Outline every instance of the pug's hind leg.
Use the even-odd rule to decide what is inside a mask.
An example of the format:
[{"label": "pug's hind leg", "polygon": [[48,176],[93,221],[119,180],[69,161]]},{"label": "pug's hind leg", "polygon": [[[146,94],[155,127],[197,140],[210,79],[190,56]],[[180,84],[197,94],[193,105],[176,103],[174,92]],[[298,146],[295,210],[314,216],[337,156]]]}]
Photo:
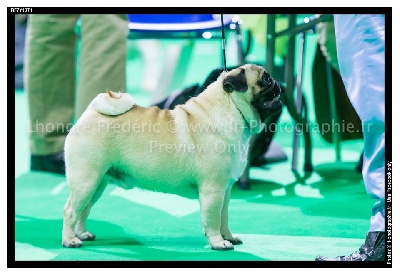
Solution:
[{"label": "pug's hind leg", "polygon": [[233,185],[229,185],[226,190],[225,192],[224,201],[221,214],[221,227],[220,231],[222,236],[224,239],[229,241],[234,245],[242,244],[243,243],[241,239],[237,236],[232,234],[228,226],[228,208],[232,186]]},{"label": "pug's hind leg", "polygon": [[230,250],[234,249],[234,248],[231,242],[223,238],[220,231],[221,225],[221,215],[225,194],[225,187],[217,188],[213,185],[205,184],[200,187],[199,194],[201,213],[202,223],[204,230],[206,236],[212,249],[217,250]]},{"label": "pug's hind leg", "polygon": [[75,236],[75,227],[80,217],[88,205],[97,189],[100,181],[102,177],[94,170],[88,171],[75,170],[73,174],[67,171],[67,179],[70,189],[70,195],[64,207],[64,217],[62,235],[62,245],[66,247],[79,247],[83,244],[79,238]]},{"label": "pug's hind leg", "polygon": [[78,220],[74,230],[76,237],[77,237],[82,241],[90,241],[94,240],[96,236],[92,233],[86,230],[86,221],[91,209],[96,202],[101,196],[105,189],[108,183],[109,178],[106,175],[102,180],[87,206],[81,214]]}]

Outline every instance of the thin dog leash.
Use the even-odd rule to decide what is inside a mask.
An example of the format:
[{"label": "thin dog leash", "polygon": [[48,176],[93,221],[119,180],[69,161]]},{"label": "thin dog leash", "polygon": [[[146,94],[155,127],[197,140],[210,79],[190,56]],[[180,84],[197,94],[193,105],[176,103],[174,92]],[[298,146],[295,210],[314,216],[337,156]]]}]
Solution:
[{"label": "thin dog leash", "polygon": [[221,16],[221,24],[222,40],[222,45],[223,57],[224,67],[224,71],[227,71],[226,64],[226,59],[225,42],[225,34],[223,18],[223,14],[219,15]]}]

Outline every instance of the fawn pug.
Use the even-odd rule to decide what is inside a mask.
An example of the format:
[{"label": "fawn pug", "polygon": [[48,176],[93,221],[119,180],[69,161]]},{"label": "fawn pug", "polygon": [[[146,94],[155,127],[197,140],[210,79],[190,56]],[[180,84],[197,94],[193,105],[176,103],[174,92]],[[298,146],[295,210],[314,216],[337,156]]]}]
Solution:
[{"label": "fawn pug", "polygon": [[85,224],[91,207],[98,200],[111,178],[118,185],[126,189],[137,188],[199,198],[201,217],[204,232],[212,249],[219,250],[233,249],[233,245],[242,243],[238,236],[232,234],[228,226],[228,207],[232,185],[242,174],[246,166],[249,141],[252,134],[258,133],[262,130],[267,117],[281,110],[283,104],[279,101],[280,87],[261,66],[247,64],[223,73],[199,95],[188,100],[185,104],[176,106],[173,110],[160,109],[156,107],[145,108],[137,105],[129,94],[116,92],[101,93],[94,99],[70,131],[65,142],[65,154],[66,176],[70,191],[70,195],[64,207],[64,218],[62,234],[62,245],[66,247],[80,247],[85,240],[93,240],[96,236],[87,230]]}]

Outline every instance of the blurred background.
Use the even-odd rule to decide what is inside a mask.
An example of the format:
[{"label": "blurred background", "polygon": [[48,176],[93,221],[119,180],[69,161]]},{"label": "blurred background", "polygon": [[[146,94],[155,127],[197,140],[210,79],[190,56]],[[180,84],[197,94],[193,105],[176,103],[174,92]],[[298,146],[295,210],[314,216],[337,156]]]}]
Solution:
[{"label": "blurred background", "polygon": [[[161,18],[181,26],[176,32],[166,31],[156,32],[142,27],[148,23],[157,23],[161,25],[166,22],[157,22],[158,18],[147,15],[128,15],[130,26],[130,32],[127,42],[126,83],[126,92],[133,95],[138,104],[149,106],[157,103],[169,96],[181,92],[185,89],[197,84],[203,84],[208,75],[216,68],[222,68],[221,29],[217,22],[221,19],[219,14],[213,15],[185,15],[179,19]],[[255,63],[266,66],[267,62],[267,14],[233,14],[225,15],[226,57],[226,67],[238,66],[243,63]],[[17,115],[16,120],[16,136],[19,142],[16,148],[16,176],[29,169],[28,116],[27,96],[24,92],[23,74],[24,66],[24,49],[27,15],[16,16],[15,41],[15,95]],[[303,51],[303,61],[301,88],[308,110],[307,118],[310,123],[317,123],[315,104],[316,92],[318,97],[318,91],[314,91],[313,80],[320,78],[319,73],[326,79],[325,72],[321,71],[313,75],[313,67],[315,63],[316,51],[318,47],[315,23],[304,31],[306,38]],[[275,39],[274,60],[274,78],[284,82],[284,75],[288,36],[284,35]],[[324,137],[317,133],[313,135],[313,147],[325,147],[332,148],[334,153],[335,146],[329,138]],[[344,149],[348,148],[358,151],[362,151],[361,139],[343,139],[339,146]],[[275,33],[288,29],[288,15],[276,15],[275,22]],[[293,71],[293,77],[296,77],[299,60],[299,35],[295,35]],[[206,21],[211,19],[218,25],[212,27],[184,26],[193,22],[182,24],[185,20]],[[292,148],[293,136],[278,132],[279,142],[282,146]],[[295,20],[297,25],[304,24],[315,18],[315,14],[297,14]],[[292,124],[294,120],[286,107],[279,119],[280,124]],[[76,60],[79,61],[80,49],[80,39],[78,39],[76,50]],[[75,33],[79,34],[80,24],[78,19]],[[77,61],[76,66],[77,76],[80,69]],[[151,28],[160,28],[154,24]],[[295,87],[292,92],[295,98]],[[197,28],[194,32],[191,28]]]}]

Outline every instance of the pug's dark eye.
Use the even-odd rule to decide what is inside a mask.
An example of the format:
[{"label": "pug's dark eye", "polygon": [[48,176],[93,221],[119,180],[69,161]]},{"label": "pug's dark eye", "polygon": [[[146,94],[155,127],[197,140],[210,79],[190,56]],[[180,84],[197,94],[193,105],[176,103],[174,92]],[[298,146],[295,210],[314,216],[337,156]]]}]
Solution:
[{"label": "pug's dark eye", "polygon": [[273,83],[272,82],[270,75],[268,73],[264,73],[262,76],[261,80],[259,81],[259,85],[264,87],[269,86]]}]

